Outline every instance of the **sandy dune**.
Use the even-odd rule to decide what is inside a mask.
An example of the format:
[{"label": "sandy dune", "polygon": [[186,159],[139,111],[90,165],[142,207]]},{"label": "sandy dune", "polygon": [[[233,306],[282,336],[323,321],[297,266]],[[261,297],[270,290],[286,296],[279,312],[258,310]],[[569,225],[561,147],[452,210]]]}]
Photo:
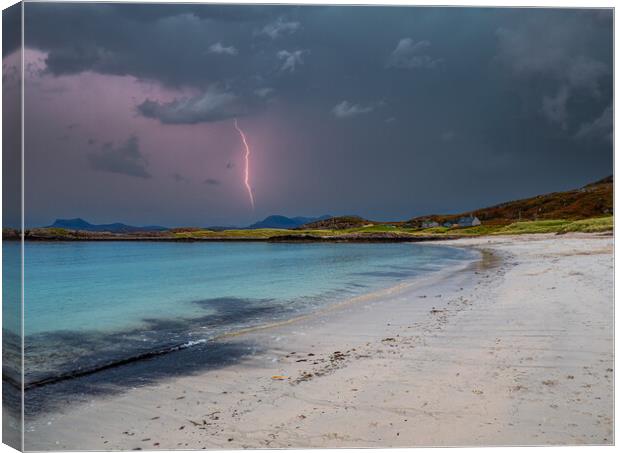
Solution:
[{"label": "sandy dune", "polygon": [[43,416],[27,424],[26,449],[137,449],[291,447],[363,447],[469,445],[609,444],[613,441],[613,237],[587,235],[537,236],[462,239],[449,245],[484,250],[482,263],[464,270],[408,284],[295,323],[245,334],[243,339],[260,345],[260,351],[231,365],[126,391],[121,394],[67,407],[63,413]]}]

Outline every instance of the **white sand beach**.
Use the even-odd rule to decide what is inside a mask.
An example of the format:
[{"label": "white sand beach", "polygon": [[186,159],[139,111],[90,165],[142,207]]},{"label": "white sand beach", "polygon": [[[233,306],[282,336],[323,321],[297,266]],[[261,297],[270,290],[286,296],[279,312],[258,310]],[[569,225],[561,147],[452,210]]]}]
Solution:
[{"label": "white sand beach", "polygon": [[613,237],[609,235],[569,234],[484,237],[451,241],[445,245],[476,248],[485,252],[480,264],[459,271],[406,284],[299,321],[243,334],[244,339],[261,345],[260,352],[227,366],[128,390],[115,396],[98,397],[87,403],[69,405],[62,412],[40,417],[27,425],[26,448],[30,450],[58,449],[174,449],[457,446],[500,445],[613,444]]}]

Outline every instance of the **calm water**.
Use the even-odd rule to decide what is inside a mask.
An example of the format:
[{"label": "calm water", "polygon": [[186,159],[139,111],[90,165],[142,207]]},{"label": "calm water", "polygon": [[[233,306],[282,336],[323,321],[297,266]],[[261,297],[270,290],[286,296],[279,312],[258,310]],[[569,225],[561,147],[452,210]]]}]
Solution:
[{"label": "calm water", "polygon": [[[472,258],[471,252],[447,247],[409,244],[321,244],[75,242],[71,243],[27,243],[25,247],[25,287],[26,381],[31,382],[90,369],[156,352],[203,344],[223,333],[250,326],[265,324],[315,310],[327,304],[392,285],[399,280],[431,272]],[[4,250],[6,260],[19,253],[19,243],[4,242]]]}]

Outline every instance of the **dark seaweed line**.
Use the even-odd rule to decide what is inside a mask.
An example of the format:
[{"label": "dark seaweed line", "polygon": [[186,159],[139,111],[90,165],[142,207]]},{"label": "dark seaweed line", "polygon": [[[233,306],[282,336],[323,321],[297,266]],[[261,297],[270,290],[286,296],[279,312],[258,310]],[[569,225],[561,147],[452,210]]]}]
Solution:
[{"label": "dark seaweed line", "polygon": [[[163,243],[168,242],[186,243],[205,242],[320,242],[343,243],[388,243],[421,242],[441,241],[458,239],[460,236],[453,235],[433,236],[406,236],[402,235],[396,236],[367,235],[363,236],[322,236],[300,235],[283,235],[271,237],[223,237],[183,238],[161,237],[69,237],[40,237],[26,236],[24,241],[33,242],[159,242]],[[21,241],[20,237],[3,237],[3,240],[10,241]]]},{"label": "dark seaweed line", "polygon": [[[182,343],[163,349],[146,352],[122,359],[117,360],[88,368],[76,370],[53,376],[28,383],[24,385],[24,391],[60,382],[94,374],[98,372],[149,359],[188,348],[194,346],[187,343]],[[20,387],[22,386],[10,378],[2,376],[4,380]]]}]

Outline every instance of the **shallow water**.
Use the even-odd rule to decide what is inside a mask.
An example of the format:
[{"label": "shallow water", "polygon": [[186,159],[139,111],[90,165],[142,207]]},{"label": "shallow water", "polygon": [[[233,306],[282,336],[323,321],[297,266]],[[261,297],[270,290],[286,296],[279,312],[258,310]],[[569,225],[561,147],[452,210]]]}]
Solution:
[{"label": "shallow water", "polygon": [[[317,310],[326,305],[392,285],[401,280],[426,274],[473,258],[472,252],[443,246],[404,244],[352,244],[306,243],[302,244],[244,243],[182,243],[100,242],[29,243],[25,247],[25,327],[26,383],[30,385],[88,373],[117,364],[204,344],[221,334],[252,326],[262,325]],[[18,253],[19,243],[4,242],[3,250],[7,257]]]}]

